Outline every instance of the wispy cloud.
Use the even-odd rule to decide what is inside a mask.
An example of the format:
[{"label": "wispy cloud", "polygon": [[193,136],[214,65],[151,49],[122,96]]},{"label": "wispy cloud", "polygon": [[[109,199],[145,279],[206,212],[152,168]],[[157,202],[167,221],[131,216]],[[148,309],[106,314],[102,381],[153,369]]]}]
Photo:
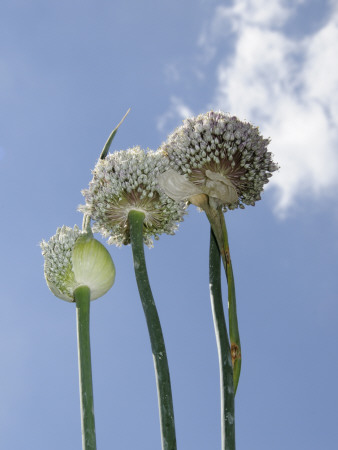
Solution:
[{"label": "wispy cloud", "polygon": [[169,82],[178,82],[180,79],[181,78],[177,64],[176,64],[172,62],[171,63],[167,63],[164,68],[164,73],[165,79]]},{"label": "wispy cloud", "polygon": [[184,119],[194,115],[191,109],[179,98],[173,95],[170,100],[170,105],[168,110],[164,114],[159,117],[157,121],[157,126],[162,133],[163,131],[167,132],[171,131],[171,128],[177,126],[177,119]]},{"label": "wispy cloud", "polygon": [[277,187],[277,212],[284,214],[306,197],[319,201],[331,194],[338,186],[338,61],[336,57],[336,47],[338,40],[338,9],[333,7],[330,17],[326,24],[314,33],[303,38],[290,38],[283,29],[294,12],[281,0],[274,0],[267,3],[262,0],[237,0],[232,7],[219,6],[208,26],[203,32],[199,43],[206,48],[211,58],[218,51],[227,35],[232,34],[234,45],[231,54],[222,56],[217,68],[217,85],[213,102],[213,107],[231,112],[241,118],[249,120],[260,126],[262,132],[272,138],[271,149],[281,167],[281,171],[272,178],[271,185]]}]

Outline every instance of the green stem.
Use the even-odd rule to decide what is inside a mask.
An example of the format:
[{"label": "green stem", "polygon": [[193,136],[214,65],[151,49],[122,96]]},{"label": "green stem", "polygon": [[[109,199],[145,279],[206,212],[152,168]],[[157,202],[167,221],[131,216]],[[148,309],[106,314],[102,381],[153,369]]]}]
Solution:
[{"label": "green stem", "polygon": [[229,329],[231,348],[231,353],[233,365],[233,377],[234,389],[235,395],[237,390],[241,368],[241,349],[237,313],[236,302],[235,285],[230,254],[228,239],[224,216],[221,207],[211,206],[206,195],[204,200],[199,206],[203,208],[208,218],[218,244],[221,256],[227,279],[228,287],[228,303],[229,325]]},{"label": "green stem", "polygon": [[221,420],[222,442],[222,450],[235,450],[235,428],[234,399],[233,371],[230,347],[223,307],[221,287],[221,276],[220,271],[221,261],[219,248],[214,234],[211,228],[210,233],[209,272],[210,292],[211,303],[219,358],[221,398]]},{"label": "green stem", "polygon": [[90,289],[86,286],[79,286],[74,292],[74,297],[76,302],[77,320],[78,351],[79,367],[80,400],[81,416],[82,438],[82,446],[83,450],[96,450],[96,441],[95,424],[93,398],[92,373],[91,364],[90,339],[89,328],[90,302]]},{"label": "green stem", "polygon": [[129,211],[128,219],[130,228],[130,234],[134,263],[135,273],[141,301],[145,315],[149,333],[154,362],[158,394],[162,445],[162,450],[177,450],[176,441],[174,417],[173,405],[169,370],[165,346],[160,322],[156,307],[150,286],[147,271],[144,253],[143,234],[144,213],[139,211]]},{"label": "green stem", "polygon": [[236,395],[241,369],[241,348],[238,324],[236,301],[235,284],[230,253],[227,230],[223,212],[219,209],[219,215],[222,231],[225,253],[225,265],[227,277],[228,287],[229,311],[229,330],[231,345],[231,352],[233,363],[233,369],[234,391]]}]

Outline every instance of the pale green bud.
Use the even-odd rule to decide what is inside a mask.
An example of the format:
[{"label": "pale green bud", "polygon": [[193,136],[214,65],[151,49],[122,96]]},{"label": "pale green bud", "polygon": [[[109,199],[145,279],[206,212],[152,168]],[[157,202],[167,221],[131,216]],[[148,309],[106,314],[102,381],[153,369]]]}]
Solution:
[{"label": "pale green bud", "polygon": [[115,267],[110,254],[104,246],[89,233],[81,231],[76,225],[74,229],[63,226],[62,228],[58,228],[56,233],[48,242],[44,241],[41,242],[42,253],[45,259],[44,269],[45,277],[47,284],[50,289],[57,297],[70,302],[74,302],[74,293],[75,289],[81,286],[87,286],[90,290],[90,300],[94,300],[102,296],[112,287],[115,277]]}]

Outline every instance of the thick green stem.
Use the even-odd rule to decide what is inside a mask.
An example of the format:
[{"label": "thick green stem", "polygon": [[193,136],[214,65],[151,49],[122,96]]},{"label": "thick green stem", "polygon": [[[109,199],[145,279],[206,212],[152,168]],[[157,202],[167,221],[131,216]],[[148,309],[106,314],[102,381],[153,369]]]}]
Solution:
[{"label": "thick green stem", "polygon": [[79,369],[80,399],[82,435],[82,444],[83,450],[96,450],[96,442],[95,423],[93,399],[92,373],[91,364],[90,338],[89,327],[90,305],[90,289],[86,286],[82,286],[75,289],[74,296],[76,302],[77,320],[78,351]]},{"label": "thick green stem", "polygon": [[220,275],[221,260],[219,248],[214,234],[211,228],[210,234],[209,269],[210,295],[219,359],[220,377],[221,403],[221,420],[222,442],[222,450],[235,450],[235,426],[234,403],[233,368],[229,341],[223,307],[221,287],[221,273]]},{"label": "thick green stem", "polygon": [[160,322],[156,307],[150,286],[147,271],[144,253],[143,236],[143,231],[144,213],[139,211],[129,211],[128,219],[130,228],[130,236],[134,262],[134,266],[137,283],[142,304],[145,315],[149,333],[154,362],[158,394],[162,445],[162,450],[176,450],[176,440],[174,416],[171,387],[169,369],[164,341]]},{"label": "thick green stem", "polygon": [[205,211],[213,231],[218,244],[221,256],[227,279],[228,287],[228,302],[229,324],[229,329],[231,348],[231,353],[233,365],[233,375],[234,389],[235,395],[238,385],[241,368],[241,349],[237,315],[236,301],[235,286],[231,260],[227,232],[225,222],[224,215],[220,206],[210,206],[207,196],[206,195],[202,202],[199,206]]}]

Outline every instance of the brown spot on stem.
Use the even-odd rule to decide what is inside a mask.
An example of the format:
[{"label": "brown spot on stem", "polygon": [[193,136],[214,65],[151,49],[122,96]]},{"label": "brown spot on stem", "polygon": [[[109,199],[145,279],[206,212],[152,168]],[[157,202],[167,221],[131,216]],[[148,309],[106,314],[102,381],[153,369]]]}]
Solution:
[{"label": "brown spot on stem", "polygon": [[231,346],[231,353],[232,363],[234,366],[235,361],[241,359],[241,354],[240,349],[238,345],[234,343],[232,343]]}]

